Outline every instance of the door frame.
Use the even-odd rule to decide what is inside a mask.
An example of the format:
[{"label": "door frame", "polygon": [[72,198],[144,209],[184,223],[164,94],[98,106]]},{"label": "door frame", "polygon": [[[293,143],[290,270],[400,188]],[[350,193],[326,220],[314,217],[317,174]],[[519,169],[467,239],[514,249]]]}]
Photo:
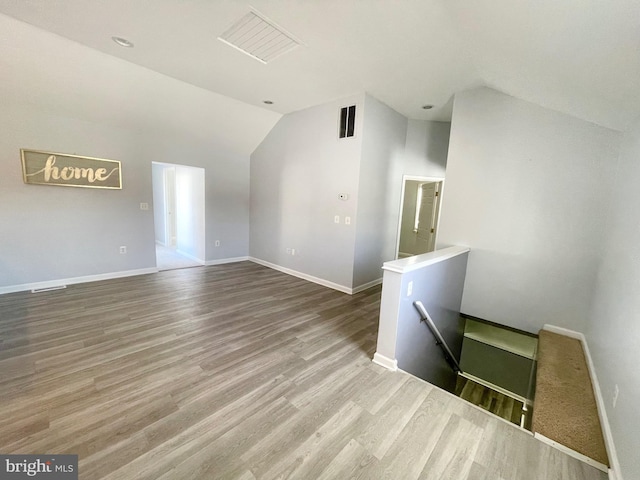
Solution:
[{"label": "door frame", "polygon": [[176,249],[177,245],[177,226],[176,207],[177,203],[176,194],[176,167],[167,165],[163,168],[164,192],[164,198],[165,232],[166,246]]},{"label": "door frame", "polygon": [[[166,246],[176,250],[180,254],[204,265],[206,260],[206,169],[202,167],[196,167],[182,164],[152,161],[152,166],[160,167],[162,174],[153,182],[154,198],[154,222],[156,218],[158,212],[158,222],[162,217],[163,225],[163,234]],[[181,235],[182,228],[179,214],[181,193],[178,177],[180,173],[184,176],[186,171],[198,171],[197,181],[202,183],[195,189],[189,191],[189,199],[197,209],[197,218],[197,222],[191,221],[190,225],[192,228],[189,232],[189,251],[181,251],[181,246],[184,242],[185,236]],[[173,186],[174,206],[173,216],[175,231],[175,243],[172,242],[171,223],[167,217],[169,205],[167,188],[169,183]],[[193,180],[196,176],[187,175]],[[154,231],[158,236],[161,232],[155,232],[155,224]],[[188,218],[182,215],[183,220]]]},{"label": "door frame", "polygon": [[435,215],[435,227],[434,250],[438,239],[442,197],[445,184],[445,177],[437,177],[413,175],[403,175],[402,179],[402,183],[397,231],[395,251],[395,259],[397,260],[399,256],[400,239],[402,226],[402,220],[404,208],[405,189],[406,187],[407,181],[417,181],[427,183],[432,182],[436,182],[440,183],[438,198]]}]

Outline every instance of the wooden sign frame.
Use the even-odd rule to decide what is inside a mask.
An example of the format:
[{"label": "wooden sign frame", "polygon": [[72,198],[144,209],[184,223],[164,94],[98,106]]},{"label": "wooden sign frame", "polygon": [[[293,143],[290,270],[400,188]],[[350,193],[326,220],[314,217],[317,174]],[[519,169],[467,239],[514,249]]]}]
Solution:
[{"label": "wooden sign frame", "polygon": [[113,160],[67,154],[25,149],[21,149],[21,155],[23,178],[24,184],[32,184],[105,189],[122,189],[122,175],[121,162]]}]

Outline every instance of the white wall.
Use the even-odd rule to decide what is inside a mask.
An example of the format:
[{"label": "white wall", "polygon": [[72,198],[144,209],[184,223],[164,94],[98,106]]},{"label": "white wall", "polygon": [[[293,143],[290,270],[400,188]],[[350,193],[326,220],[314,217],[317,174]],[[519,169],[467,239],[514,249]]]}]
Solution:
[{"label": "white wall", "polygon": [[444,178],[447,159],[450,123],[409,120],[369,95],[365,98],[362,157],[360,170],[357,227],[357,236],[355,248],[355,264],[353,286],[358,287],[381,278],[381,267],[383,262],[395,259],[400,215],[403,175]]},{"label": "white wall", "polygon": [[[139,137],[139,141],[144,147],[144,158],[156,162],[180,165],[184,167],[198,167],[204,169],[205,193],[204,207],[205,211],[205,260],[211,261],[248,256],[249,249],[249,157],[226,149],[213,141],[209,143],[200,142],[195,139],[175,134],[171,136],[167,135],[148,135]],[[220,240],[220,247],[215,246],[215,240]]]},{"label": "white wall", "polygon": [[[161,136],[70,118],[28,106],[9,106],[0,110],[0,208],[0,288],[6,290],[16,286],[41,282],[143,269],[156,268],[151,160],[170,163],[182,158],[206,170],[206,260],[248,256],[249,184],[249,160],[247,156],[225,151],[215,144],[203,144],[190,138]],[[31,185],[23,184],[19,149],[24,147],[120,160],[122,164],[123,186],[122,191]],[[140,202],[150,203],[150,211],[140,211]],[[126,255],[119,254],[118,249],[123,245],[129,249]],[[214,247],[215,239],[221,239],[222,247]]]},{"label": "white wall", "polygon": [[[247,256],[249,232],[249,154],[280,116],[212,93],[96,51],[4,16],[0,15],[0,29],[6,34],[0,46],[0,70],[4,73],[0,86],[0,245],[0,290],[8,291],[34,283],[155,268],[153,209],[141,211],[138,204],[146,202],[153,206],[151,162],[177,163],[204,168],[206,172],[205,194],[206,230],[205,259],[212,260]],[[118,191],[25,185],[21,179],[20,147],[118,160],[122,162],[123,190]],[[128,246],[127,255],[118,254],[118,246]],[[221,240],[221,247],[215,247],[215,239]]]},{"label": "white wall", "polygon": [[[640,457],[638,453],[638,433],[640,429],[640,418],[637,414],[637,407],[640,402],[640,329],[640,256],[638,249],[640,242],[640,216],[638,207],[640,203],[640,122],[637,122],[625,135],[611,193],[611,207],[608,213],[608,220],[603,225],[605,240],[592,309],[587,317],[586,334],[596,369],[624,478],[629,479],[640,478]],[[615,385],[619,385],[619,394],[615,409],[612,404]]]},{"label": "white wall", "polygon": [[596,274],[602,247],[606,237],[607,203],[621,134],[488,89],[483,88],[458,94],[455,99],[438,245],[465,245],[471,247],[462,308],[465,313],[536,333],[546,323],[583,332],[594,290]]},{"label": "white wall", "polygon": [[362,151],[360,163],[357,217],[355,223],[356,233],[354,256],[353,286],[358,287],[382,278],[382,263],[395,259],[396,251],[403,169],[405,156],[405,144],[407,136],[407,118],[369,95],[366,94],[364,108],[364,124],[362,134]]},{"label": "white wall", "polygon": [[157,243],[166,246],[168,245],[168,241],[166,237],[166,223],[165,200],[164,173],[164,166],[153,162],[152,167],[152,178],[153,200],[154,225],[155,239]]},{"label": "white wall", "polygon": [[203,168],[176,166],[176,219],[177,241],[176,249],[183,254],[204,263],[205,259],[205,172]]},{"label": "white wall", "polygon": [[[151,211],[140,211],[139,202],[152,202],[150,162],[140,161],[141,150],[135,133],[108,126],[55,115],[24,107],[20,108],[4,108],[0,110],[0,168],[3,173],[0,177],[0,287],[115,272],[155,267],[153,216]],[[120,160],[122,165],[123,190],[110,190],[33,185],[24,184],[21,175],[20,151],[22,147]],[[119,246],[127,246],[127,255],[119,254]]]},{"label": "white wall", "polygon": [[[380,280],[382,262],[395,258],[403,175],[442,176],[446,160],[449,124],[440,122],[410,121],[369,95],[360,95],[285,115],[251,156],[251,257],[341,286],[346,291]],[[356,136],[349,139],[337,139],[339,107],[357,103]],[[296,249],[296,256],[286,254],[287,247]],[[348,201],[339,200],[340,193],[348,194]],[[344,224],[345,215],[351,218],[351,225]],[[340,224],[333,223],[336,215],[340,217]]]},{"label": "white wall", "polygon": [[431,177],[444,178],[446,168],[451,124],[447,122],[437,122],[408,119],[404,164],[404,169],[407,175],[418,175]]},{"label": "white wall", "polygon": [[[250,251],[252,257],[349,288],[352,284],[355,225],[344,225],[344,216],[356,218],[358,194],[358,178],[362,139],[362,111],[364,94],[292,113],[283,117],[251,156],[251,210]],[[339,108],[357,104],[355,137],[338,139]],[[287,255],[286,248],[294,248],[297,255]],[[347,202],[339,199],[341,192],[349,195]],[[340,224],[333,223],[336,215],[340,217]]]},{"label": "white wall", "polygon": [[79,118],[95,123],[104,123],[127,129],[160,132],[168,137],[185,136],[199,143],[214,144],[226,151],[232,151],[248,156],[262,140],[281,115],[197,87],[97,51],[4,15],[0,15],[0,30],[3,34],[3,40],[0,44],[0,70],[2,77],[0,84],[0,98],[3,107],[9,103],[26,104],[67,117]]}]

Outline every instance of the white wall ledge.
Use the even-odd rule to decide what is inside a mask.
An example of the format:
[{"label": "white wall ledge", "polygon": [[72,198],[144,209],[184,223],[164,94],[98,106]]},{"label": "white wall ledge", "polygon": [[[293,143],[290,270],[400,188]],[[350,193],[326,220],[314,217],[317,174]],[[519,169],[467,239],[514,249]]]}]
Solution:
[{"label": "white wall ledge", "polygon": [[423,254],[405,258],[387,262],[384,263],[382,269],[385,270],[398,273],[404,273],[419,269],[448,259],[470,251],[469,247],[457,246],[453,246]]}]

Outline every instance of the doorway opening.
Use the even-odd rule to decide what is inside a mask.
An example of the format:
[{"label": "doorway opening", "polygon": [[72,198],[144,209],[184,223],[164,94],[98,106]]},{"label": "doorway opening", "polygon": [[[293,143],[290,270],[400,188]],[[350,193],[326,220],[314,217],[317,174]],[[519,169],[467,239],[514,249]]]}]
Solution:
[{"label": "doorway opening", "polygon": [[156,162],[152,162],[152,171],[156,256],[158,270],[167,270],[205,265],[205,173],[203,168]]},{"label": "doorway opening", "polygon": [[435,250],[440,212],[440,201],[444,182],[444,178],[412,176],[406,175],[403,178],[400,213],[400,219],[398,229],[396,252],[396,259],[427,253]]}]

